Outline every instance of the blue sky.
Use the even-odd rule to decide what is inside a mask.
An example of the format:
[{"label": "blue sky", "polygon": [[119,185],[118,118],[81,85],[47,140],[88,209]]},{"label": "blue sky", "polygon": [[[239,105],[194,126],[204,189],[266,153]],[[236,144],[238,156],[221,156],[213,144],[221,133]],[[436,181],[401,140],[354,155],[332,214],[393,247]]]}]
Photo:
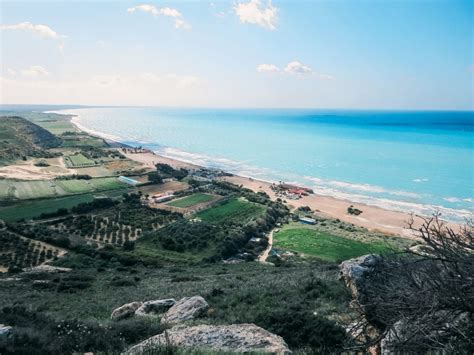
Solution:
[{"label": "blue sky", "polygon": [[43,2],[1,1],[1,103],[30,103],[108,105],[199,106],[210,107],[294,107],[404,109],[474,109],[474,6],[472,1],[296,1],[239,0],[210,2],[198,1],[122,1]]}]

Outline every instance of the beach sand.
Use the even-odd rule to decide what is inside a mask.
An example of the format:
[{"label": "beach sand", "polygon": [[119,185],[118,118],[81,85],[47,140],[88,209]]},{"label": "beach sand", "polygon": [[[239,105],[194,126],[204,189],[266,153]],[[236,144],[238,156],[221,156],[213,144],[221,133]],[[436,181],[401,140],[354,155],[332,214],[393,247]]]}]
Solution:
[{"label": "beach sand", "polygon": [[[343,221],[364,227],[372,231],[377,231],[393,235],[398,235],[407,238],[414,238],[413,232],[407,228],[410,214],[387,210],[378,207],[355,203],[326,196],[312,194],[314,195],[305,196],[298,200],[287,200],[287,204],[290,208],[295,209],[302,206],[308,206],[314,211],[325,217],[338,218]],[[151,152],[143,153],[125,154],[128,158],[139,162],[153,170],[155,163],[165,163],[175,168],[181,168],[196,169],[200,166],[161,156]],[[272,183],[235,175],[228,177],[222,177],[221,180],[227,181],[237,185],[241,185],[256,192],[263,191],[267,193],[274,201],[277,197],[270,187]],[[351,205],[363,211],[362,215],[356,216],[347,213],[347,208]],[[415,217],[415,226],[419,226],[423,221],[419,218]]]}]

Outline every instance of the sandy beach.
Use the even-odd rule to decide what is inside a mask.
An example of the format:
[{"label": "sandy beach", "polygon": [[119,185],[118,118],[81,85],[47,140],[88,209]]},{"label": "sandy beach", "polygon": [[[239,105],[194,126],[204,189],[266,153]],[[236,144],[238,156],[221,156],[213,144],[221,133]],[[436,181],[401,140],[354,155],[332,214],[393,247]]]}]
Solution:
[{"label": "sandy beach", "polygon": [[[405,213],[383,209],[378,207],[362,204],[357,204],[350,201],[338,199],[327,196],[314,194],[305,196],[298,200],[288,200],[287,203],[290,208],[295,209],[302,206],[308,206],[314,211],[323,216],[333,218],[338,218],[346,222],[361,226],[373,231],[377,231],[393,235],[398,235],[407,238],[414,238],[413,232],[408,229],[409,213]],[[197,169],[200,166],[161,156],[152,152],[144,153],[130,153],[124,154],[129,158],[143,164],[151,169],[158,163],[165,163],[177,168]],[[271,183],[246,177],[234,175],[229,177],[223,177],[220,179],[239,185],[241,185],[254,191],[264,191],[273,199],[278,198],[271,189]],[[351,204],[363,211],[361,215],[357,216],[348,214],[347,209]],[[422,222],[421,218],[415,217],[415,226],[419,226]],[[455,223],[449,225],[456,227]]]}]

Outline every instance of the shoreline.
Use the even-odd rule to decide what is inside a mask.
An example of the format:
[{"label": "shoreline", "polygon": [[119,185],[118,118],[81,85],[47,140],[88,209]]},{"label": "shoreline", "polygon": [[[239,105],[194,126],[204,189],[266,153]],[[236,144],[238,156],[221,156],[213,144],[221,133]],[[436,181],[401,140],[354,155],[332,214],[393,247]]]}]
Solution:
[{"label": "shoreline", "polygon": [[[396,211],[366,204],[315,193],[297,200],[288,200],[286,205],[293,209],[304,206],[308,206],[318,214],[325,217],[338,219],[359,226],[366,228],[369,230],[410,239],[416,238],[412,230],[408,229],[408,222],[412,214],[407,212]],[[128,158],[138,162],[151,169],[158,163],[163,163],[168,164],[175,168],[179,168],[198,169],[207,167],[196,164],[161,155],[151,150],[149,152],[141,153],[128,153],[120,152]],[[272,182],[258,179],[253,177],[234,174],[232,177],[222,177],[221,180],[230,182],[250,189],[256,192],[261,191],[266,192],[274,201],[277,197],[274,192],[270,189]],[[114,148],[127,147],[131,146],[122,142],[116,137],[88,129],[75,120],[76,115],[70,119],[71,123],[80,131],[95,137],[103,139]],[[351,204],[364,212],[358,216],[348,214],[347,209]],[[423,217],[413,214],[415,228],[419,227],[423,222]],[[461,224],[445,221],[446,225],[453,228],[459,228]]]}]

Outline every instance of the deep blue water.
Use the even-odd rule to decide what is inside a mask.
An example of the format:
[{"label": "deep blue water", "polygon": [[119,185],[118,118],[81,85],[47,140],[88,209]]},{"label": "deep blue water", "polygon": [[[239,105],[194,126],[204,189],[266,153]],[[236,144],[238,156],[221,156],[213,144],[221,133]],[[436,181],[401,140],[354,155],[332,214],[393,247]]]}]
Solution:
[{"label": "deep blue water", "polygon": [[88,129],[110,135],[124,142],[144,145],[166,156],[229,170],[233,172],[268,180],[297,182],[313,188],[319,193],[396,210],[427,214],[439,210],[446,218],[458,221],[474,214],[474,112],[439,112],[291,110],[193,109],[143,108],[89,108],[61,111],[78,115],[77,122]]}]

